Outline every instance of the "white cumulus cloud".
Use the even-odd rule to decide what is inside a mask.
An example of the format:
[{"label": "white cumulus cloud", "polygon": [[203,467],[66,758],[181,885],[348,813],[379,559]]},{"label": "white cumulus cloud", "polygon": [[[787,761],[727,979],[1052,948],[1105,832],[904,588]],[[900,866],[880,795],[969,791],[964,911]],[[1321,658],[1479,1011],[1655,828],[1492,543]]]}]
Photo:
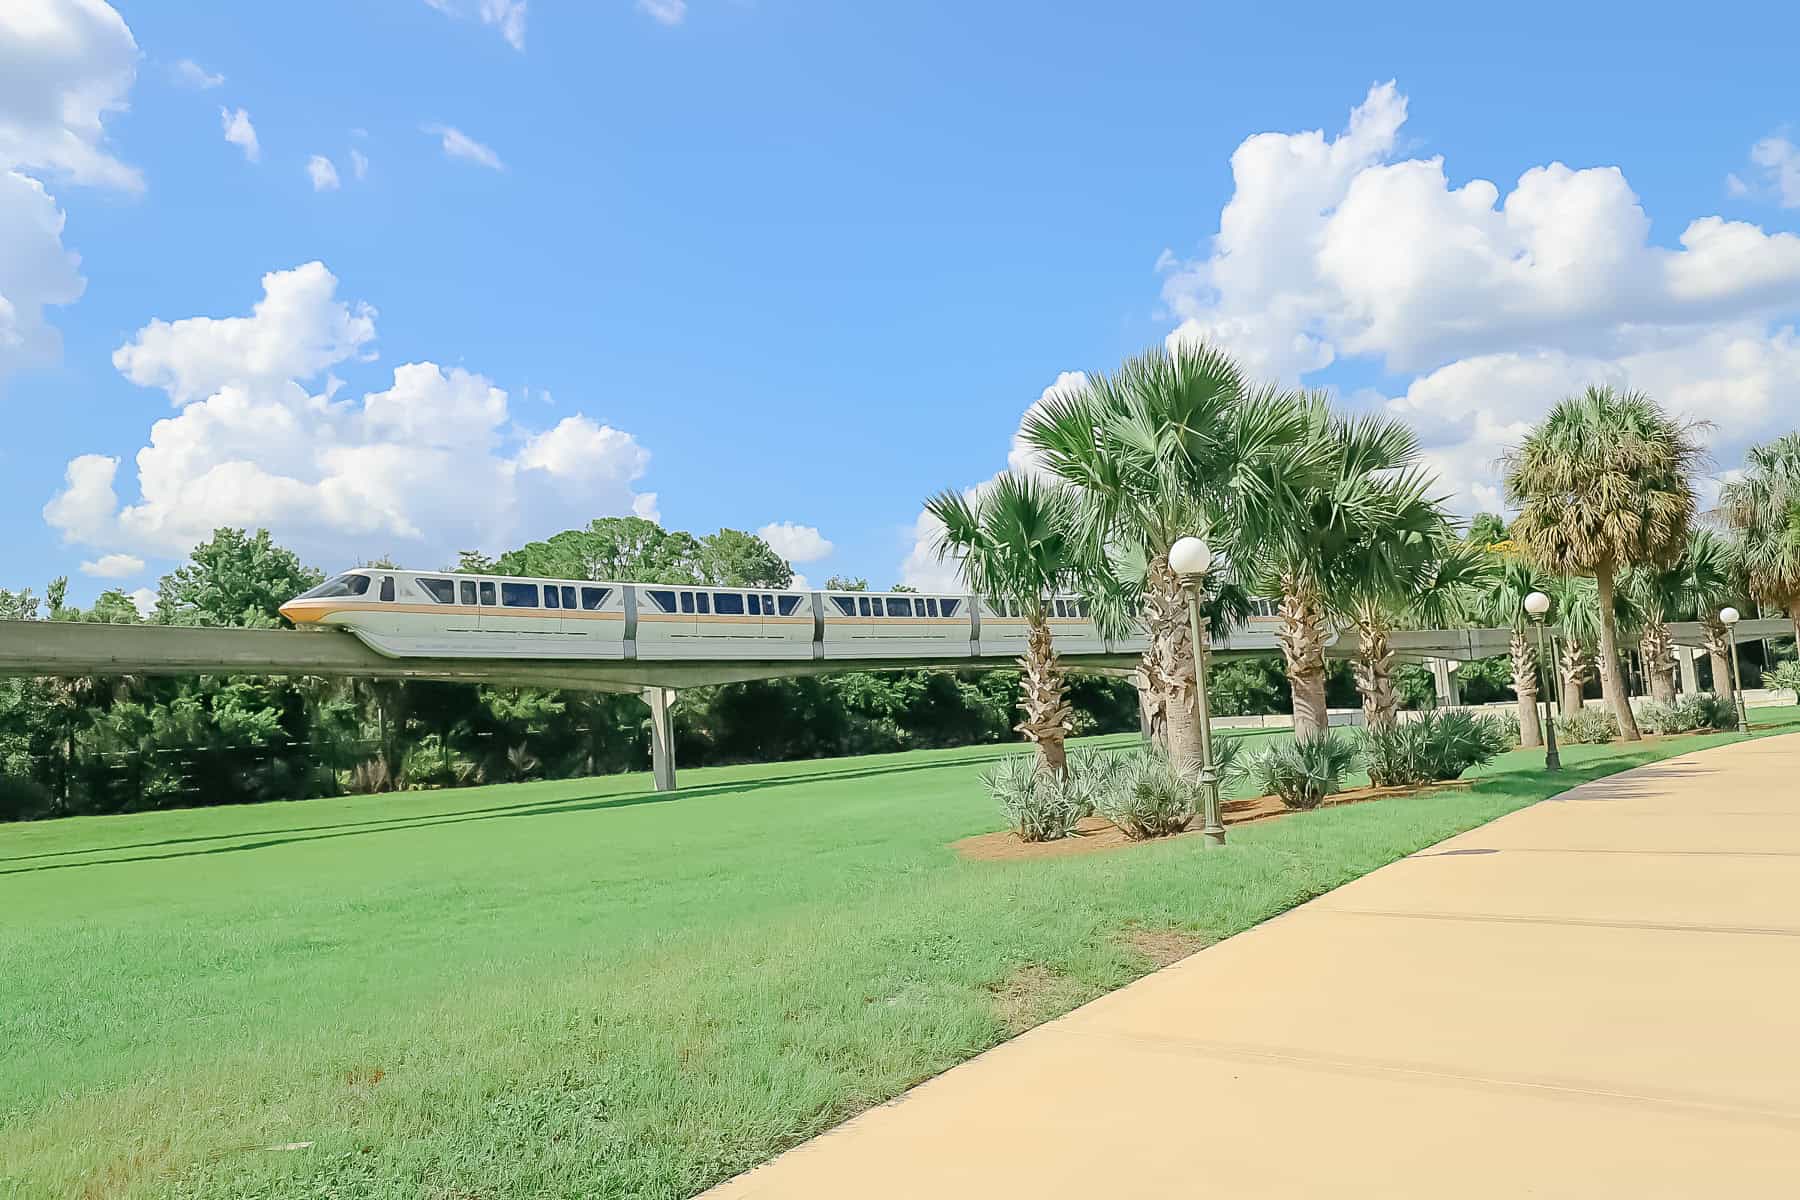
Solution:
[{"label": "white cumulus cloud", "polygon": [[141,618],[148,620],[154,613],[158,597],[156,591],[148,587],[140,587],[128,593],[128,597],[131,599]]},{"label": "white cumulus cloud", "polygon": [[255,129],[247,111],[242,106],[234,110],[222,107],[220,111],[224,140],[241,148],[247,161],[254,163],[260,161],[260,146]]},{"label": "white cumulus cloud", "polygon": [[[1205,339],[1233,352],[1252,373],[1294,381],[1347,359],[1365,360],[1412,381],[1391,406],[1416,422],[1457,506],[1465,511],[1497,502],[1497,455],[1560,397],[1594,380],[1647,390],[1686,416],[1718,419],[1720,460],[1780,425],[1776,413],[1800,404],[1800,380],[1782,378],[1800,308],[1800,237],[1713,215],[1690,219],[1670,247],[1651,241],[1651,221],[1619,167],[1548,164],[1530,168],[1506,191],[1486,180],[1453,181],[1445,157],[1405,158],[1398,153],[1408,101],[1391,82],[1373,87],[1341,133],[1263,133],[1247,138],[1231,156],[1235,186],[1204,256],[1186,262],[1165,255],[1163,297],[1179,323],[1169,340]],[[1782,147],[1761,142],[1753,160],[1772,171],[1788,160]]]},{"label": "white cumulus cloud", "polygon": [[493,170],[504,170],[504,164],[496,152],[488,146],[470,137],[454,127],[436,124],[424,126],[424,132],[441,138],[441,149],[447,157],[465,160]]},{"label": "white cumulus cloud", "polygon": [[676,25],[684,21],[687,13],[687,0],[637,0],[637,8],[659,23],[668,26]]},{"label": "white cumulus cloud", "polygon": [[175,81],[183,86],[201,90],[208,90],[222,85],[226,78],[221,74],[208,71],[191,59],[185,58],[175,63],[171,70],[171,74]]},{"label": "white cumulus cloud", "polygon": [[817,528],[788,521],[766,524],[757,530],[757,534],[779,555],[791,564],[816,562],[829,556],[835,548],[833,543],[824,537]]},{"label": "white cumulus cloud", "polygon": [[314,192],[336,190],[340,187],[339,177],[334,165],[330,159],[322,155],[315,154],[310,157],[305,168]]},{"label": "white cumulus cloud", "polygon": [[135,78],[138,49],[132,34],[114,9],[98,0],[8,0],[0,5],[0,379],[16,368],[54,363],[60,356],[60,338],[45,318],[46,306],[73,304],[85,290],[77,255],[63,246],[65,216],[44,180],[140,192],[144,185],[140,171],[115,159],[106,144],[104,119],[124,109]]},{"label": "white cumulus cloud", "polygon": [[115,553],[102,556],[95,560],[85,561],[80,564],[80,568],[83,573],[95,577],[109,579],[124,578],[141,572],[145,566],[145,562],[142,558],[129,554]]},{"label": "white cumulus cloud", "polygon": [[1772,135],[1759,141],[1752,146],[1749,156],[1753,169],[1754,185],[1735,172],[1727,175],[1727,188],[1734,195],[1741,196],[1764,192],[1784,208],[1800,208],[1800,148],[1786,136]]},{"label": "white cumulus cloud", "polygon": [[355,147],[349,150],[349,156],[352,166],[352,173],[355,179],[360,180],[366,178],[369,162],[367,156]]},{"label": "white cumulus cloud", "polygon": [[[264,295],[246,316],[151,321],[114,354],[115,365],[132,382],[164,390],[178,411],[154,423],[134,459],[135,479],[120,480],[120,459],[88,454],[70,461],[65,485],[44,508],[44,518],[68,541],[134,555],[180,556],[219,525],[262,527],[325,566],[389,552],[423,564],[442,564],[464,547],[495,548],[597,516],[633,512],[655,518],[655,496],[635,489],[648,468],[649,452],[630,434],[577,413],[542,431],[519,427],[503,390],[467,369],[417,361],[393,368],[390,387],[342,398],[331,367],[366,357],[375,335],[373,309],[338,299],[336,278],[319,262],[264,276]],[[323,391],[307,386],[324,375]]]},{"label": "white cumulus cloud", "polygon": [[495,27],[506,41],[517,51],[524,51],[527,0],[481,0],[479,11],[480,19],[484,24]]},{"label": "white cumulus cloud", "polygon": [[69,182],[138,191],[144,186],[140,172],[115,159],[105,148],[104,117],[127,108],[127,96],[135,80],[138,49],[130,30],[115,9],[99,0],[8,0],[0,6],[0,165],[32,169]]}]

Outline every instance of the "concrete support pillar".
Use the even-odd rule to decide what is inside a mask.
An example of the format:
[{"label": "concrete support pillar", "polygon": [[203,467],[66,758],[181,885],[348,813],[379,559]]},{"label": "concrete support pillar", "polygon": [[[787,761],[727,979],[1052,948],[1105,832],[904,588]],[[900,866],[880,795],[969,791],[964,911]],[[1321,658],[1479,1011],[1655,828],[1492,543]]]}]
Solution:
[{"label": "concrete support pillar", "polygon": [[1461,704],[1456,672],[1451,669],[1452,660],[1435,658],[1429,660],[1434,683],[1437,704],[1441,707],[1455,707]]},{"label": "concrete support pillar", "polygon": [[1677,645],[1676,649],[1680,688],[1681,692],[1686,695],[1694,695],[1699,692],[1698,675],[1696,662],[1697,650],[1692,646]]},{"label": "concrete support pillar", "polygon": [[676,789],[675,752],[671,709],[676,696],[676,689],[659,687],[645,688],[642,694],[651,711],[651,746],[654,786],[656,791],[672,791]]}]

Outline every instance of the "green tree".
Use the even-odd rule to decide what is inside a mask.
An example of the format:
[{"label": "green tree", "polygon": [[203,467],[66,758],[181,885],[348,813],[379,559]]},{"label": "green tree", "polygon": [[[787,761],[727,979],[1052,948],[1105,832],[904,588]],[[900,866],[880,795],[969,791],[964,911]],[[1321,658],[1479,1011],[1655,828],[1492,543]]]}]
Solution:
[{"label": "green tree", "polygon": [[699,569],[703,580],[716,585],[773,588],[787,588],[793,581],[793,569],[760,536],[735,529],[723,528],[700,539]]},{"label": "green tree", "polygon": [[1511,532],[1522,553],[1546,570],[1591,576],[1598,590],[1601,686],[1626,741],[1640,739],[1619,656],[1618,628],[1612,610],[1620,574],[1631,567],[1662,568],[1674,561],[1685,547],[1697,506],[1691,476],[1702,454],[1693,427],[1672,419],[1647,395],[1596,386],[1562,401],[1505,457],[1505,480],[1509,501],[1521,509]]},{"label": "green tree", "polygon": [[1393,630],[1403,627],[1440,627],[1459,623],[1493,567],[1493,557],[1484,547],[1457,537],[1438,506],[1424,495],[1422,477],[1413,491],[1396,499],[1397,522],[1392,530],[1379,529],[1343,550],[1328,573],[1335,578],[1326,591],[1333,610],[1347,620],[1358,634],[1358,647],[1352,666],[1368,729],[1392,729],[1398,720],[1399,699],[1394,686]]},{"label": "green tree", "polygon": [[1039,766],[1061,774],[1065,765],[1064,742],[1072,723],[1064,671],[1051,637],[1049,599],[1073,585],[1080,561],[1072,530],[1074,514],[1071,494],[1061,485],[1043,483],[1032,476],[1007,472],[971,498],[949,489],[929,499],[925,509],[944,526],[935,546],[940,560],[955,557],[968,586],[991,603],[1016,605],[1028,623],[1027,649],[1020,661],[1021,687],[1019,706],[1024,718],[1015,728],[1037,746]]},{"label": "green tree", "polygon": [[869,583],[866,577],[857,577],[833,575],[824,583],[824,590],[831,591],[868,591]]},{"label": "green tree", "polygon": [[[1251,550],[1259,591],[1280,599],[1277,634],[1292,689],[1295,736],[1301,738],[1320,736],[1328,727],[1327,667],[1324,655],[1329,615],[1367,608],[1384,624],[1383,609],[1417,585],[1445,526],[1442,512],[1427,494],[1432,481],[1419,465],[1417,436],[1404,423],[1379,415],[1340,416],[1332,412],[1323,394],[1313,394],[1301,407],[1309,459],[1323,468],[1286,478]],[[1391,688],[1376,703],[1383,710],[1392,704]]]},{"label": "green tree", "polygon": [[271,628],[282,625],[279,606],[322,581],[321,573],[302,564],[294,553],[275,544],[266,528],[248,536],[244,530],[222,527],[208,540],[194,547],[188,562],[161,579],[154,620],[161,624]]},{"label": "green tree", "polygon": [[1679,558],[1666,567],[1637,568],[1626,577],[1625,588],[1642,614],[1640,652],[1653,696],[1664,704],[1676,699],[1674,644],[1667,623],[1692,618],[1702,621],[1716,678],[1724,678],[1721,668],[1727,668],[1728,633],[1717,617],[1718,610],[1739,595],[1739,573],[1732,544],[1709,529],[1693,529]]},{"label": "green tree", "polygon": [[1744,567],[1753,596],[1784,608],[1795,628],[1796,639],[1800,641],[1800,433],[1790,433],[1767,443],[1751,447],[1747,453],[1743,477],[1725,486],[1721,504],[1739,536]]},{"label": "green tree", "polygon": [[1507,526],[1503,516],[1490,512],[1477,513],[1471,520],[1466,539],[1474,544],[1489,549],[1508,540]]},{"label": "green tree", "polygon": [[[1541,665],[1531,637],[1533,622],[1524,606],[1526,598],[1534,591],[1552,592],[1551,580],[1534,566],[1516,554],[1506,554],[1497,570],[1490,573],[1474,597],[1472,613],[1484,626],[1507,628],[1510,632],[1509,653],[1513,690],[1518,700],[1521,746],[1528,748],[1540,746],[1544,740],[1539,708]],[[1546,620],[1561,620],[1559,612]]]},{"label": "green tree", "polygon": [[1184,535],[1206,536],[1223,562],[1235,562],[1240,544],[1254,546],[1267,529],[1283,490],[1307,474],[1304,414],[1284,392],[1250,387],[1233,361],[1216,349],[1184,345],[1172,350],[1155,349],[1126,361],[1114,374],[1091,377],[1081,389],[1052,396],[1027,414],[1020,435],[1051,471],[1076,489],[1079,542],[1086,569],[1096,581],[1111,577],[1117,585],[1096,587],[1090,601],[1104,628],[1122,630],[1140,619],[1150,642],[1138,671],[1151,719],[1163,723],[1169,754],[1177,763],[1198,762],[1196,675],[1182,584],[1169,566],[1170,547]]}]

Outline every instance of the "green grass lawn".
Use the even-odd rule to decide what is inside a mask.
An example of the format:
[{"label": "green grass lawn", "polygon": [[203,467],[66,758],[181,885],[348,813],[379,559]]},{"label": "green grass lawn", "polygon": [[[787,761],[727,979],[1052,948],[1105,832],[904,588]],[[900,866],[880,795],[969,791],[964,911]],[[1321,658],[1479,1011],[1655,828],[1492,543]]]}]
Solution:
[{"label": "green grass lawn", "polygon": [[[1206,853],[1196,839],[1034,862],[962,862],[945,844],[1002,825],[977,783],[984,765],[1015,748],[987,748],[684,772],[682,792],[658,796],[642,776],[0,826],[0,1196],[473,1198],[687,1196],[1002,1040],[1020,1025],[1064,1011],[1151,969],[1125,936],[1135,928],[1225,937],[1371,869],[1581,780],[1736,737],[1711,734],[1620,748],[1569,747],[1561,779],[1547,780],[1536,751],[1495,762],[1476,787],[1295,815],[1235,830],[1227,853]],[[1758,724],[1800,730],[1800,710],[1757,710]]]}]

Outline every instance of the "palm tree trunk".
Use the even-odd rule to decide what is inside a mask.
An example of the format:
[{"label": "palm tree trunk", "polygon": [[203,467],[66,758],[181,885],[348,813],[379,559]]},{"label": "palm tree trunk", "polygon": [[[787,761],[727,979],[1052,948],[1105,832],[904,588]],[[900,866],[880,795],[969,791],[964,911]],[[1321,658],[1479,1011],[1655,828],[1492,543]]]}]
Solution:
[{"label": "palm tree trunk", "polygon": [[1195,666],[1185,598],[1179,579],[1170,568],[1166,553],[1154,557],[1147,573],[1145,597],[1149,644],[1144,661],[1144,673],[1151,686],[1152,705],[1160,705],[1163,720],[1165,747],[1171,761],[1180,769],[1197,774],[1200,755],[1198,716],[1196,708]]},{"label": "palm tree trunk", "polygon": [[1614,611],[1615,581],[1611,566],[1602,566],[1595,571],[1600,613],[1600,667],[1602,691],[1613,712],[1625,741],[1642,740],[1634,718],[1620,660]]},{"label": "palm tree trunk", "polygon": [[1708,655],[1712,677],[1710,690],[1716,695],[1730,694],[1729,630],[1712,614],[1702,618],[1704,644]]},{"label": "palm tree trunk", "polygon": [[1558,666],[1561,683],[1561,695],[1560,708],[1565,716],[1583,709],[1583,685],[1592,673],[1588,650],[1572,638],[1563,643],[1560,662]]},{"label": "palm tree trunk", "polygon": [[1379,730],[1392,729],[1397,723],[1398,702],[1393,682],[1394,653],[1391,647],[1390,631],[1378,618],[1359,623],[1359,649],[1351,668],[1361,697],[1366,728]]},{"label": "palm tree trunk", "polygon": [[1675,666],[1672,661],[1673,643],[1667,625],[1660,617],[1652,616],[1647,621],[1640,638],[1640,655],[1653,699],[1661,703],[1670,704],[1676,700]]},{"label": "palm tree trunk", "polygon": [[1326,666],[1324,654],[1323,609],[1317,598],[1304,589],[1283,586],[1284,595],[1278,611],[1277,639],[1281,649],[1292,694],[1294,735],[1298,740],[1317,737],[1327,730],[1329,721],[1326,699]]},{"label": "palm tree trunk", "polygon": [[1072,726],[1073,710],[1067,699],[1064,671],[1054,647],[1050,627],[1040,612],[1030,622],[1026,655],[1018,660],[1021,673],[1021,697],[1019,706],[1025,717],[1014,729],[1037,746],[1038,768],[1062,775],[1066,766],[1065,739]]},{"label": "palm tree trunk", "polygon": [[1538,706],[1540,689],[1538,680],[1539,664],[1533,647],[1523,631],[1513,630],[1510,642],[1510,655],[1513,683],[1516,696],[1522,748],[1534,748],[1543,744],[1543,733]]}]

